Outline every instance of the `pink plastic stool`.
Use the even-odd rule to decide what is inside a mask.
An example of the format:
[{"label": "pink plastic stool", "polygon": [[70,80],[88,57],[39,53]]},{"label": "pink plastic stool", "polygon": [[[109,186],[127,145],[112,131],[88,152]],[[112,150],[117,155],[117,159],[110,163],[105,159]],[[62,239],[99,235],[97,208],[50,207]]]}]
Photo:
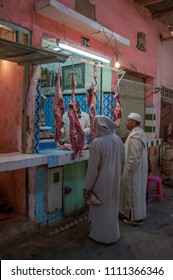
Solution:
[{"label": "pink plastic stool", "polygon": [[[162,181],[160,177],[156,176],[148,176],[147,187],[147,191],[151,196],[152,198],[152,196],[159,197],[159,198],[162,203],[163,198],[162,191]],[[154,189],[153,185],[157,185],[156,186]]]}]

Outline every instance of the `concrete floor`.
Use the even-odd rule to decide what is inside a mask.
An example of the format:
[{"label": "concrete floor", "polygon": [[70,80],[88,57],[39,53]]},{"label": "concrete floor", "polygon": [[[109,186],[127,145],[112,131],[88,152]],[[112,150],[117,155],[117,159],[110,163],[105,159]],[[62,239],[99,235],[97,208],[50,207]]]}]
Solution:
[{"label": "concrete floor", "polygon": [[173,188],[164,185],[163,192],[163,202],[152,199],[147,205],[147,217],[143,224],[139,227],[134,227],[127,225],[120,221],[121,237],[117,243],[109,246],[98,244],[88,238],[88,226],[86,217],[85,219],[69,229],[55,234],[59,230],[35,234],[32,233],[33,229],[31,224],[26,221],[15,221],[10,226],[9,222],[0,221],[0,247],[1,245],[0,255],[1,259],[8,260],[18,260],[22,259],[29,260],[109,260],[139,260],[143,259],[148,260],[173,260]]}]

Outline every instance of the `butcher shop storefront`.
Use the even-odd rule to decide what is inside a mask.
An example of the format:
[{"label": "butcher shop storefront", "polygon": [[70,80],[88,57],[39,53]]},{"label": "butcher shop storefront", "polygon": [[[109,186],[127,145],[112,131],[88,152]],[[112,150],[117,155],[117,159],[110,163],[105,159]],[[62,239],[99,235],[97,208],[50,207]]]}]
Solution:
[{"label": "butcher shop storefront", "polygon": [[[137,111],[142,115],[143,119],[142,127],[145,127],[146,101],[146,86],[144,77],[135,76],[122,69],[119,70],[111,67],[110,63],[100,62],[85,57],[78,54],[74,55],[71,51],[67,51],[60,47],[55,40],[49,41],[43,37],[43,45],[45,49],[49,46],[54,49],[59,48],[60,51],[69,56],[65,62],[61,63],[52,63],[41,65],[41,79],[40,88],[37,86],[37,97],[40,101],[35,113],[39,120],[40,117],[39,126],[35,128],[35,133],[34,152],[46,157],[48,157],[48,165],[36,168],[36,191],[36,200],[38,198],[36,205],[36,222],[42,224],[44,220],[48,221],[56,212],[61,220],[67,219],[85,209],[85,203],[83,198],[84,178],[86,173],[87,163],[89,155],[89,148],[92,141],[92,127],[90,124],[90,133],[86,138],[82,145],[82,151],[77,138],[75,143],[66,141],[62,141],[60,128],[61,123],[56,124],[55,103],[56,98],[61,98],[63,101],[63,112],[69,112],[69,106],[73,101],[73,99],[77,100],[80,106],[81,110],[89,115],[91,122],[93,115],[90,105],[94,105],[94,114],[102,114],[107,116],[114,120],[117,124],[116,132],[123,140],[127,137],[127,132],[125,122],[129,113],[133,111]],[[44,209],[44,199],[42,208],[39,201],[41,193],[43,200],[46,193],[46,206]],[[88,101],[88,92],[91,88],[91,95]],[[74,123],[76,117],[73,113]],[[64,116],[59,115],[59,120]]]},{"label": "butcher shop storefront", "polygon": [[[116,121],[118,125],[122,114],[119,98],[118,84],[125,74],[125,70],[119,70],[112,66],[112,58],[105,56],[97,51],[93,51],[88,48],[86,54],[64,48],[65,43],[55,38],[42,37],[42,48],[34,48],[29,45],[30,37],[30,32],[22,28],[12,25],[2,22],[2,29],[9,33],[16,29],[27,34],[28,41],[23,44],[23,42],[10,41],[1,37],[0,41],[2,74],[7,76],[8,71],[16,68],[21,82],[21,91],[24,83],[24,94],[18,110],[21,125],[18,129],[18,141],[16,147],[9,146],[11,136],[5,138],[9,141],[0,147],[2,155],[0,160],[1,182],[0,190],[4,197],[12,206],[12,211],[23,215],[42,227],[60,224],[65,219],[69,219],[86,208],[83,196],[84,179],[89,155],[89,147],[94,137],[92,124],[90,127],[90,133],[82,140],[83,132],[77,136],[75,142],[62,141],[61,136],[62,121],[63,113],[68,112],[71,104],[72,110],[72,120],[74,128],[76,119],[74,104],[74,100],[77,100],[81,111],[88,114],[90,120],[97,114],[102,114],[108,116]],[[75,44],[75,49],[83,51],[90,42],[88,38],[81,38],[84,44],[82,48]],[[120,37],[121,44],[129,44],[128,40]],[[5,79],[1,86],[5,88],[9,79]],[[15,182],[12,192],[10,189],[11,181]],[[2,121],[6,124],[6,117],[4,113]],[[74,47],[73,43],[68,42],[68,46]],[[16,96],[16,100],[20,100],[20,96]],[[91,110],[91,103],[94,109]]]},{"label": "butcher shop storefront", "polygon": [[[55,6],[46,5],[45,1],[37,1],[35,8],[35,16],[40,15],[55,22],[65,22],[66,26],[72,30],[76,37],[81,39],[75,42],[68,29],[65,34],[64,24],[59,26],[59,34],[49,30],[44,30],[42,25],[38,29],[41,43],[40,48],[31,47],[31,31],[13,24],[1,22],[1,29],[5,30],[5,34],[17,34],[13,41],[0,36],[0,62],[2,79],[1,86],[4,93],[4,108],[2,108],[1,121],[3,125],[3,136],[1,141],[0,176],[0,192],[11,205],[13,210],[28,218],[40,227],[49,227],[60,224],[65,220],[69,220],[86,207],[83,197],[84,180],[89,156],[89,147],[94,138],[93,119],[96,114],[102,114],[109,117],[115,121],[117,125],[116,133],[124,140],[127,135],[125,124],[128,114],[133,111],[143,115],[143,126],[148,134],[149,145],[155,135],[155,107],[146,107],[146,82],[148,77],[121,67],[115,67],[115,63],[119,62],[118,54],[121,48],[130,48],[130,41],[120,35],[75,11],[70,9],[55,1]],[[80,120],[84,116],[89,118],[89,133],[84,134]],[[69,123],[68,127],[70,138],[68,139],[63,132],[65,121],[64,117],[68,111]],[[79,107],[80,118],[76,115]],[[14,82],[9,84],[9,76]],[[11,106],[10,100],[14,100]]]},{"label": "butcher shop storefront", "polygon": [[[103,62],[81,55],[75,54],[60,47],[56,40],[49,41],[43,37],[43,45],[45,49],[49,46],[54,49],[59,49],[64,54],[69,56],[65,62],[61,63],[50,63],[41,65],[41,80],[40,87],[36,87],[37,95],[39,107],[34,111],[38,119],[40,118],[39,124],[35,131],[34,152],[46,157],[48,157],[48,165],[44,166],[38,167],[36,171],[36,189],[40,190],[36,193],[36,197],[42,193],[43,198],[46,192],[46,208],[42,207],[42,211],[36,211],[36,222],[42,224],[43,220],[48,219],[52,216],[59,213],[61,219],[68,219],[78,213],[85,209],[85,203],[83,197],[84,180],[89,156],[89,148],[92,141],[94,139],[93,132],[92,118],[97,114],[103,114],[115,120],[119,126],[121,115],[121,108],[120,108],[119,116],[116,112],[118,91],[116,86],[117,82],[125,75],[125,71],[115,69],[110,66],[111,60],[106,61],[107,57],[100,56]],[[74,144],[73,138],[69,141],[63,138],[61,132],[61,120],[63,120],[63,115],[57,116],[55,111],[62,112],[70,112],[70,107],[74,99],[78,101],[81,111],[88,114],[90,121],[90,133],[87,134],[81,146],[82,131],[79,131]],[[63,102],[62,111],[55,106],[59,97]],[[72,111],[72,121],[74,121],[74,126],[70,124],[69,129],[75,126],[77,116]],[[36,202],[36,210],[40,208],[40,204]],[[91,104],[94,105],[94,110],[91,110]],[[96,51],[94,54],[98,56],[99,55]],[[88,94],[88,89],[90,92],[90,97]],[[72,134],[77,132],[72,130]],[[113,83],[112,76],[114,77]]]}]

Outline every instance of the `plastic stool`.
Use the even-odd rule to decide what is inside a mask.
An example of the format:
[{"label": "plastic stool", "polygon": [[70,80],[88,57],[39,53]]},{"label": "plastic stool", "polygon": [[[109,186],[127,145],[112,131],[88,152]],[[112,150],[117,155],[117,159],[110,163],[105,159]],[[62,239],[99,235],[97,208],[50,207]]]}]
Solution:
[{"label": "plastic stool", "polygon": [[[163,198],[162,191],[162,181],[160,177],[156,176],[148,176],[147,186],[147,190],[151,197],[153,196],[158,197],[159,197],[160,201],[162,202]],[[152,183],[154,183],[156,186],[156,188],[151,188]]]}]

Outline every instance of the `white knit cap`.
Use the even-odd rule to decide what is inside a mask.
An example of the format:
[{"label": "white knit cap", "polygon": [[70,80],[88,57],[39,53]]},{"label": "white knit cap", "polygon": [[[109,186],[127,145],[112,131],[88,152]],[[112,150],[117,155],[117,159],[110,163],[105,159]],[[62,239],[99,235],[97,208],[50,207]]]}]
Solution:
[{"label": "white knit cap", "polygon": [[128,115],[128,119],[129,117],[130,119],[138,121],[140,124],[141,122],[141,116],[139,114],[135,113],[131,113]]}]

